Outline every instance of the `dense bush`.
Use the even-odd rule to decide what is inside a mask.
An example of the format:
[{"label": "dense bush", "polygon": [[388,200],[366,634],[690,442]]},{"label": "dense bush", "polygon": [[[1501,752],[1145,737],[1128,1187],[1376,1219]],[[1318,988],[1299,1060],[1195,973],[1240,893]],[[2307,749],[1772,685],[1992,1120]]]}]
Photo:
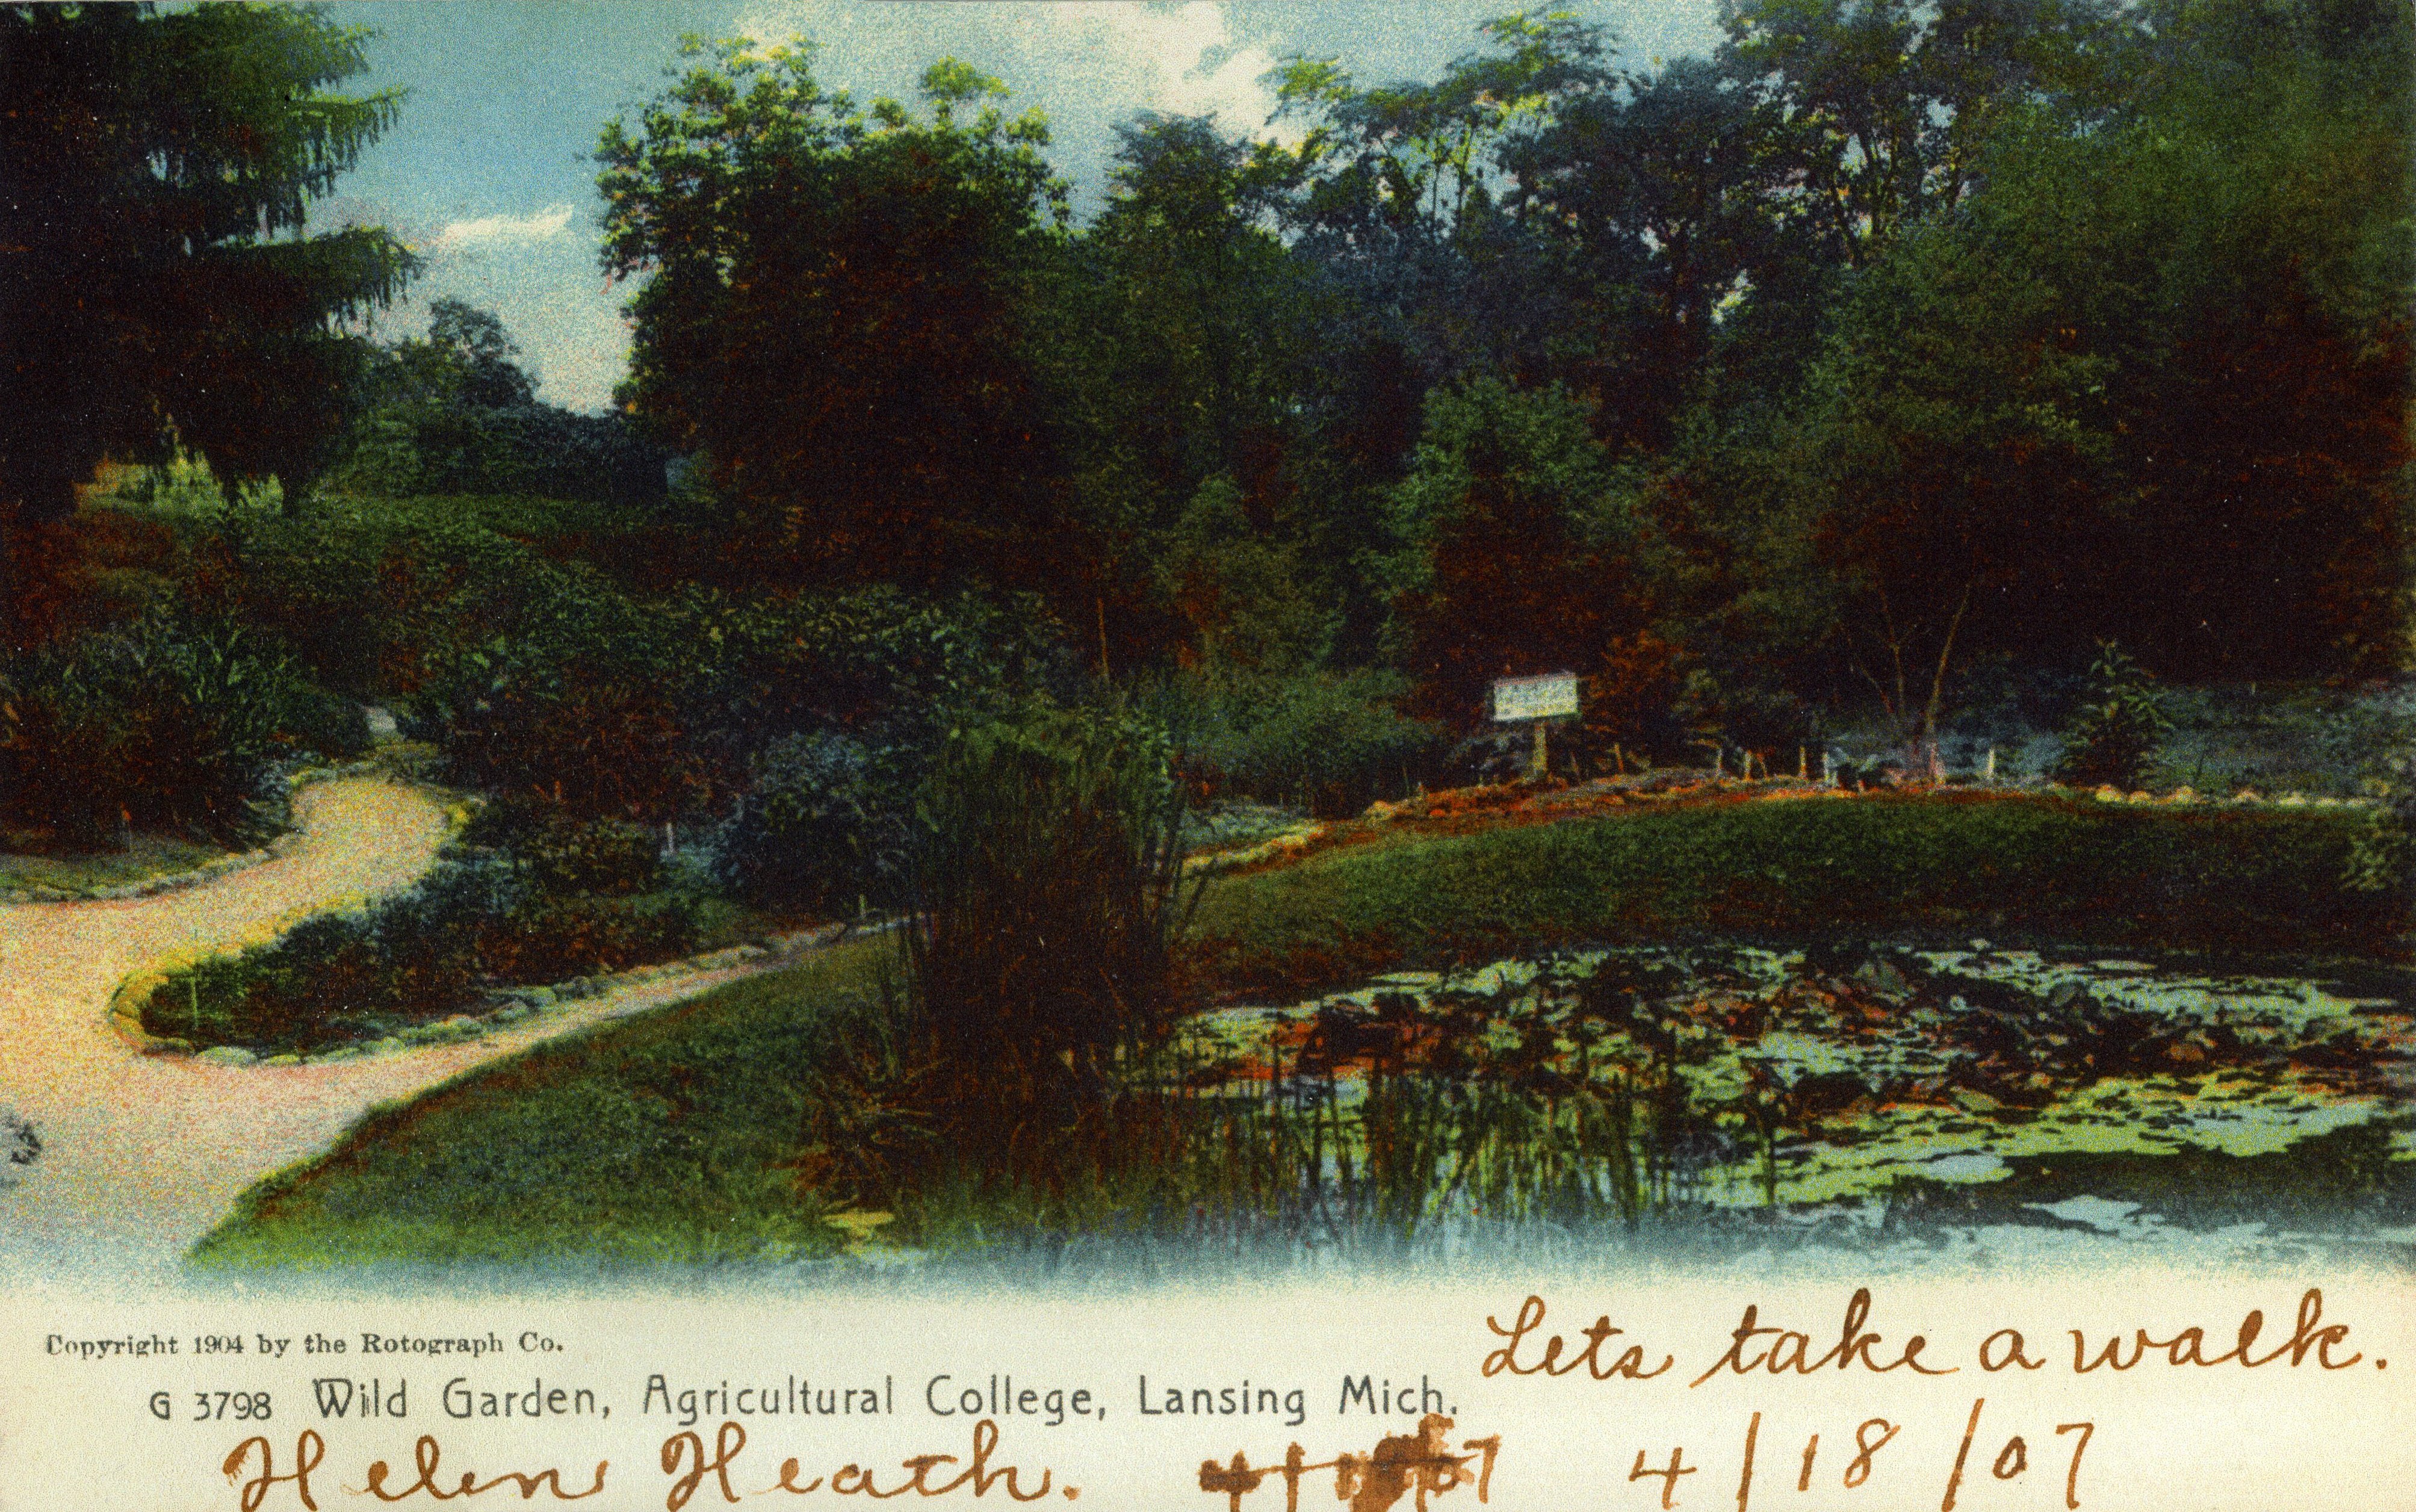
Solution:
[{"label": "dense bush", "polygon": [[1356,811],[1380,795],[1397,795],[1432,774],[1447,743],[1441,726],[1401,715],[1395,704],[1408,690],[1407,678],[1382,672],[1261,674],[1228,671],[1217,674],[1178,673],[1158,679],[1140,694],[1141,705],[1170,730],[1181,766],[1205,794],[1298,805],[1328,817]]},{"label": "dense bush", "polygon": [[499,800],[483,805],[461,838],[466,844],[502,850],[516,857],[539,886],[557,895],[625,896],[648,891],[662,883],[664,867],[655,832],[642,826],[611,820],[578,821],[543,803],[524,798]]},{"label": "dense bush", "polygon": [[412,704],[416,727],[439,738],[454,779],[498,794],[549,797],[578,815],[655,820],[692,810],[711,800],[714,774],[681,716],[672,626],[589,572],[567,570],[510,635],[462,654]]},{"label": "dense bush", "polygon": [[400,516],[321,509],[303,516],[226,516],[208,543],[189,592],[274,636],[324,684],[360,695],[410,695],[491,641],[510,635],[561,590],[562,569],[521,544],[471,521],[430,510]]},{"label": "dense bush", "polygon": [[756,760],[748,788],[720,834],[717,849],[719,876],[735,893],[757,902],[844,912],[862,903],[886,906],[901,900],[918,753],[894,742],[872,744],[833,733],[795,734],[774,743]]},{"label": "dense bush", "polygon": [[310,1050],[464,1010],[491,986],[559,981],[675,956],[694,945],[701,929],[696,900],[682,894],[655,895],[633,900],[561,895],[542,886],[532,867],[501,853],[475,849],[446,858],[416,886],[356,913],[322,915],[304,921],[274,943],[177,973],[156,990],[142,1010],[144,1027],[155,1035],[263,1051]]},{"label": "dense bush", "polygon": [[529,590],[508,631],[452,654],[412,705],[417,729],[441,743],[458,779],[498,794],[542,795],[579,814],[660,819],[720,809],[746,789],[757,755],[793,734],[880,730],[883,741],[928,750],[951,725],[979,713],[1034,677],[1048,627],[1028,613],[966,600],[943,607],[883,589],[831,596],[742,600],[697,590],[662,603],[635,599],[592,570],[576,565],[548,568]]},{"label": "dense bush", "polygon": [[382,407],[359,422],[351,452],[327,480],[329,487],[355,493],[399,496],[455,493],[514,493],[650,506],[664,500],[666,453],[633,434],[620,416],[588,416],[536,402],[482,405],[423,402]]},{"label": "dense bush", "polygon": [[57,843],[88,848],[116,838],[124,826],[185,830],[225,841],[252,836],[277,822],[279,809],[257,801],[281,791],[278,764],[303,754],[345,759],[367,748],[368,733],[359,711],[310,687],[288,660],[268,653],[254,634],[234,625],[160,611],[125,626],[14,658],[0,670],[0,820],[14,831],[49,832]]},{"label": "dense bush", "polygon": [[840,593],[744,598],[697,592],[669,606],[682,649],[682,718],[721,771],[742,774],[755,754],[784,735],[820,731],[879,732],[883,739],[929,749],[951,729],[996,713],[1046,678],[1059,630],[1034,600],[1019,597],[994,601],[969,595],[941,602],[877,586]]}]

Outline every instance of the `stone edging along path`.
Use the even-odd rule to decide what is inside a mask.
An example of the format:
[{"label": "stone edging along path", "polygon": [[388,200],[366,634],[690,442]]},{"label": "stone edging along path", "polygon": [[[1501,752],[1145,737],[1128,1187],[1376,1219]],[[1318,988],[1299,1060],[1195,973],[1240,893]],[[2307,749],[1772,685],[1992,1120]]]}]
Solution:
[{"label": "stone edging along path", "polygon": [[[592,1005],[635,989],[660,986],[675,989],[690,978],[722,978],[775,968],[803,953],[835,944],[857,930],[840,923],[775,936],[764,944],[749,944],[546,986],[519,986],[499,990],[482,1011],[459,1013],[415,1025],[379,1039],[348,1042],[311,1054],[285,1053],[264,1057],[236,1046],[217,1046],[196,1051],[188,1040],[152,1035],[142,1023],[142,1007],[173,972],[230,951],[219,950],[159,962],[129,975],[112,994],[106,1013],[110,1026],[128,1046],[147,1056],[183,1056],[224,1066],[325,1065],[431,1046],[465,1042],[536,1024],[542,1032],[549,1018],[563,1022],[595,1017]],[[271,939],[300,919],[325,910],[313,910],[279,921]]]}]

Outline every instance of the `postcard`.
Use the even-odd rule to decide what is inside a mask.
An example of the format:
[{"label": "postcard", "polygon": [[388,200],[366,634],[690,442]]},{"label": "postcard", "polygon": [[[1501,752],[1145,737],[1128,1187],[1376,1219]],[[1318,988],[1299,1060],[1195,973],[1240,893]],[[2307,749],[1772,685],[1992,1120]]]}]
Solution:
[{"label": "postcard", "polygon": [[1167,1510],[2228,1512],[2416,1506],[2416,647],[2410,617],[2411,14],[2295,0],[1603,0],[1516,13],[1486,3],[0,4],[0,1512],[349,1512],[398,1504],[686,1512],[885,1499]]}]

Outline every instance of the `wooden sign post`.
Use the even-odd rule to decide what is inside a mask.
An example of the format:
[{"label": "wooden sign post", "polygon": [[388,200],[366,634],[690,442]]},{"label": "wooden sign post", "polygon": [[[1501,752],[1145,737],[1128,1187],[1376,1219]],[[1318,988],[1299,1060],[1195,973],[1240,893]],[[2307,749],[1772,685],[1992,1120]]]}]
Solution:
[{"label": "wooden sign post", "polygon": [[1553,718],[1575,716],[1579,710],[1577,675],[1571,672],[1536,676],[1496,680],[1493,687],[1494,722],[1532,721],[1533,741],[1529,775],[1540,778],[1548,772],[1548,722]]}]

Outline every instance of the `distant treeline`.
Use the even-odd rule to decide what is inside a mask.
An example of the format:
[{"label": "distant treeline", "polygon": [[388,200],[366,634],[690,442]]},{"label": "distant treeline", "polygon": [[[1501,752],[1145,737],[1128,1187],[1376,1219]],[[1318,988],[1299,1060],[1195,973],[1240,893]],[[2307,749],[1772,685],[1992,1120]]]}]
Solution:
[{"label": "distant treeline", "polygon": [[2110,637],[2166,677],[2354,676],[2389,672],[2399,656],[2406,516],[2410,27],[2406,7],[2360,1],[1744,0],[1715,56],[1646,65],[1601,29],[1561,17],[1503,19],[1435,81],[1371,84],[1333,61],[1292,59],[1280,75],[1284,146],[1241,134],[1258,123],[1143,115],[1123,129],[1104,209],[1078,228],[1036,115],[1010,115],[1002,83],[949,60],[929,70],[921,111],[823,92],[805,48],[700,44],[688,73],[603,137],[607,265],[637,281],[629,411],[659,442],[695,457],[731,569],[755,582],[986,583],[1042,592],[1110,671],[1393,667],[1413,682],[1412,708],[1468,727],[1497,674],[1579,669],[1608,738],[1674,749],[1712,729],[1750,744],[1796,740],[1821,709],[1877,702],[1916,738],[1962,671],[1996,658],[2077,669]]},{"label": "distant treeline", "polygon": [[377,351],[365,366],[355,419],[325,486],[343,491],[395,497],[485,493],[655,506],[666,498],[667,453],[637,435],[619,415],[587,416],[536,400],[534,380],[518,365],[519,349],[494,315],[453,299],[439,299],[430,306],[430,334]]}]

